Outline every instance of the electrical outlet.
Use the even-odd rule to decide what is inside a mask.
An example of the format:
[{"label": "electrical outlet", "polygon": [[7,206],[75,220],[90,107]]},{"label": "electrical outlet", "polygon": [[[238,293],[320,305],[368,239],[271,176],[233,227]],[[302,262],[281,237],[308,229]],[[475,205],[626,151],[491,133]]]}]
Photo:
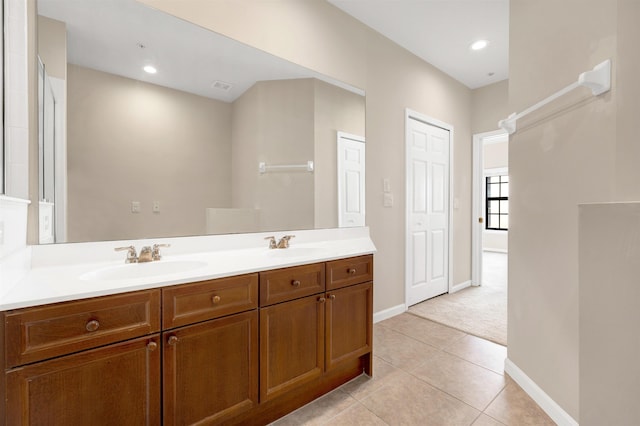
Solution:
[{"label": "electrical outlet", "polygon": [[141,209],[141,203],[138,201],[132,201],[131,204],[131,212],[134,213],[140,213]]},{"label": "electrical outlet", "polygon": [[385,193],[383,196],[383,206],[386,207],[392,207],[393,205],[393,195],[390,193]]}]

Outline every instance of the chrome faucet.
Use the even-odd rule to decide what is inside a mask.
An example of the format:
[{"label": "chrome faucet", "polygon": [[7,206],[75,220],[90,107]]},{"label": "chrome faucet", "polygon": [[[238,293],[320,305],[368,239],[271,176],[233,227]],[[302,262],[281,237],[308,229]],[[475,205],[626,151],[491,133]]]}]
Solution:
[{"label": "chrome faucet", "polygon": [[144,263],[153,261],[152,250],[153,249],[149,246],[144,246],[141,250],[139,255],[138,256],[138,263]]},{"label": "chrome faucet", "polygon": [[171,244],[154,244],[152,248],[152,259],[153,261],[157,261],[161,260],[162,257],[160,253],[160,248],[163,247],[167,247],[167,248],[171,246]]},{"label": "chrome faucet", "polygon": [[264,237],[265,240],[269,240],[269,249],[276,249],[277,247],[276,241],[274,236]]},{"label": "chrome faucet", "polygon": [[160,247],[170,247],[170,244],[154,244],[153,247],[147,246],[143,247],[139,255],[137,254],[134,246],[119,247],[114,249],[116,251],[120,251],[127,250],[127,256],[124,263],[143,263],[160,260],[162,257],[160,253]]},{"label": "chrome faucet", "polygon": [[113,249],[116,251],[120,251],[127,250],[127,256],[125,260],[125,263],[129,264],[130,263],[136,263],[138,262],[138,258],[135,247],[133,246],[128,246],[124,247],[120,247]]},{"label": "chrome faucet", "polygon": [[276,247],[280,249],[285,249],[289,247],[289,241],[290,239],[295,237],[295,235],[286,235],[282,237],[277,244]]}]

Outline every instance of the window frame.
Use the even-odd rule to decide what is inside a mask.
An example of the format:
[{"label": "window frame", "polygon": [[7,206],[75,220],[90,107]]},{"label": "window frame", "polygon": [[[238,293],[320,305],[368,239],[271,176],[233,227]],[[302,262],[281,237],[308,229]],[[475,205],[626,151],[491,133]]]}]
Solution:
[{"label": "window frame", "polygon": [[[509,196],[503,197],[501,193],[499,197],[489,197],[489,185],[494,183],[489,182],[491,178],[499,177],[499,183],[500,187],[502,183],[509,183],[509,177],[508,170],[500,168],[502,169],[486,170],[484,176],[484,204],[485,222],[484,231],[495,231],[504,232],[508,231],[508,227],[501,227],[501,220],[503,216],[509,217],[509,213],[500,213],[500,201],[509,201]],[[490,215],[489,210],[490,201],[498,201],[498,213],[491,213],[492,216],[497,215],[499,224],[498,227],[489,227],[490,220],[489,219]],[[501,179],[506,178],[504,182]]]}]

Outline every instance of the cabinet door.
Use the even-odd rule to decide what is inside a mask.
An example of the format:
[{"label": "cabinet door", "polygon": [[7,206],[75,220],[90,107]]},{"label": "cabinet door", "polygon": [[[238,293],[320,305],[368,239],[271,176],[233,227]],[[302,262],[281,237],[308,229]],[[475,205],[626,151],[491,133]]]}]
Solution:
[{"label": "cabinet door", "polygon": [[208,423],[217,423],[251,409],[258,403],[258,316],[257,309],[242,313],[181,328],[163,333],[164,425],[184,425],[202,422]]},{"label": "cabinet door", "polygon": [[320,294],[275,305],[260,309],[260,398],[261,402],[274,398],[300,385],[316,379],[322,375],[324,370],[324,318],[325,300],[324,295]]},{"label": "cabinet door", "polygon": [[159,336],[155,335],[62,357],[10,370],[7,374],[7,425],[123,425],[127,424],[144,425],[157,425],[160,421],[160,359]]},{"label": "cabinet door", "polygon": [[372,299],[373,287],[371,282],[332,291],[327,293],[326,314],[326,369],[330,369],[342,361],[359,357],[371,351],[372,345]]}]

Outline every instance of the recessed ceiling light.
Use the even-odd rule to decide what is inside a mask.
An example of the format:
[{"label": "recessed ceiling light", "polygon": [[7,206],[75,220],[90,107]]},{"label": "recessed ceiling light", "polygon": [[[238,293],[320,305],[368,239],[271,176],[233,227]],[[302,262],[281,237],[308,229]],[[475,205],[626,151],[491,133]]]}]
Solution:
[{"label": "recessed ceiling light", "polygon": [[154,74],[157,73],[157,69],[153,66],[151,65],[147,65],[143,68],[144,70],[144,71],[150,74]]},{"label": "recessed ceiling light", "polygon": [[478,40],[471,44],[470,48],[473,50],[481,50],[485,48],[486,48],[489,43],[487,40]]}]

